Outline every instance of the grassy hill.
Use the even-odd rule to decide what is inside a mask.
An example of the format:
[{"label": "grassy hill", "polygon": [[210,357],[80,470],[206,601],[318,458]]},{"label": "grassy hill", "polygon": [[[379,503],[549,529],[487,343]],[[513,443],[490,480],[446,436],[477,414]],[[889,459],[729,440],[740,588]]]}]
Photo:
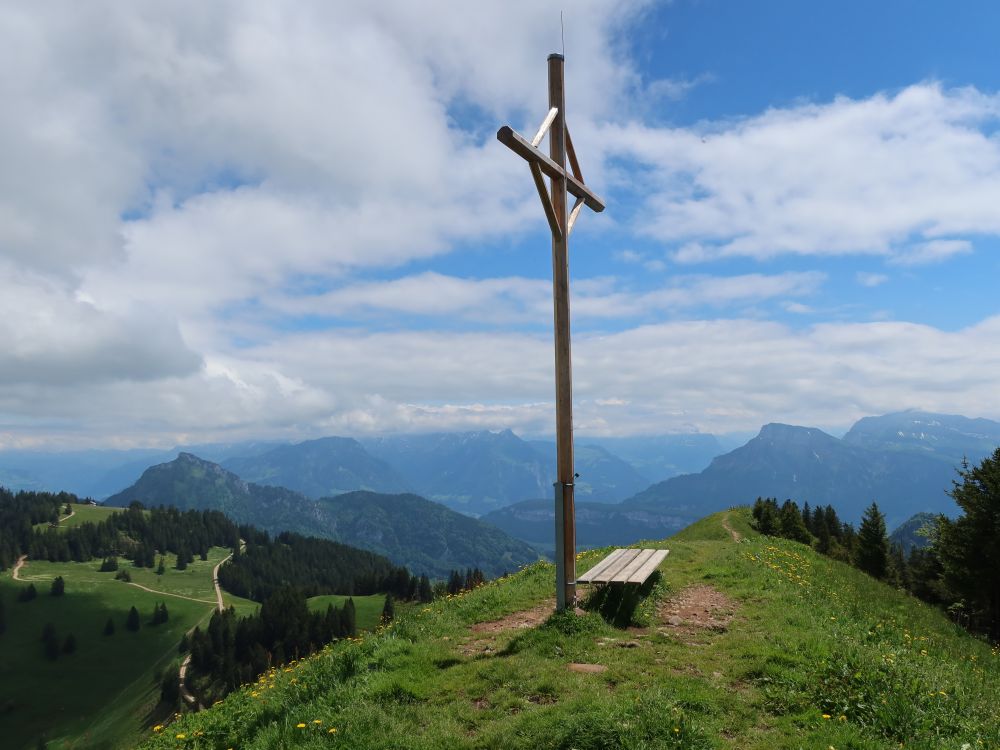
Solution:
[{"label": "grassy hill", "polygon": [[[85,563],[30,561],[20,572],[21,581],[13,581],[9,572],[0,577],[0,594],[6,606],[7,630],[0,638],[0,746],[14,750],[36,747],[37,738],[44,734],[52,750],[132,747],[147,729],[164,716],[155,712],[159,696],[158,675],[164,670],[178,668],[177,646],[183,634],[197,623],[205,624],[216,604],[210,571],[229,551],[212,547],[207,561],[196,560],[184,571],[174,570],[174,556],[166,555],[167,571],[159,577],[150,569],[134,569],[126,559],[119,563],[130,572],[134,586],[114,579],[114,572],[99,573],[100,560]],[[45,623],[54,623],[60,641],[72,632],[77,642],[76,652],[51,661],[44,656],[40,636]],[[162,601],[168,608],[169,622],[152,628],[148,623],[154,606]],[[125,629],[126,614],[135,605],[144,622],[138,633]],[[30,582],[40,593],[33,602],[17,603],[16,594]],[[256,608],[257,604],[224,594],[224,600],[246,614]],[[58,575],[66,582],[64,597],[49,596],[50,583]],[[115,633],[106,637],[102,632],[109,617],[114,621]]]},{"label": "grassy hill", "polygon": [[[387,629],[333,647],[287,670],[269,674],[207,711],[181,719],[149,737],[143,748],[532,748],[760,748],[977,748],[1000,747],[1000,653],[956,628],[941,613],[794,542],[755,536],[744,510],[711,515],[661,544],[671,550],[660,579],[632,615],[633,628],[613,628],[596,612],[551,617],[553,566],[541,562],[468,594],[415,609]],[[590,567],[606,550],[581,555],[580,570]]]}]

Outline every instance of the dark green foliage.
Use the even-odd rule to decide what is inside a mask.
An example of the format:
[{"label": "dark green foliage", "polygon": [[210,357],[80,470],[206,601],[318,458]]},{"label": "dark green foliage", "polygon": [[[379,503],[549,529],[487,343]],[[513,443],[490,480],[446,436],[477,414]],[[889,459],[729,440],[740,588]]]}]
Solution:
[{"label": "dark green foliage", "polygon": [[168,668],[164,673],[161,679],[160,684],[161,691],[160,696],[160,700],[164,703],[172,707],[176,706],[180,697],[179,682],[179,674],[176,669]]},{"label": "dark green foliage", "polygon": [[395,616],[395,609],[393,599],[391,594],[387,594],[385,600],[380,619],[381,624],[384,625],[391,623]]},{"label": "dark green foliage", "polygon": [[112,636],[115,632],[115,627],[114,623],[113,618],[109,617],[107,620],[103,630],[103,635],[108,636]]},{"label": "dark green foliage", "polygon": [[154,606],[154,608],[151,619],[150,624],[154,626],[166,623],[169,619],[166,604],[161,602]]},{"label": "dark green foliage", "polygon": [[75,498],[67,493],[25,492],[14,493],[0,486],[0,570],[11,567],[21,555],[28,554],[31,542],[36,533],[33,526],[51,521],[53,516],[58,519],[60,510],[71,500]]},{"label": "dark green foliage", "polygon": [[778,509],[776,501],[772,498],[763,499],[758,497],[752,509],[752,516],[755,527],[760,533],[771,536],[778,534],[780,531],[780,522]]},{"label": "dark green foliage", "polygon": [[66,637],[63,643],[62,650],[63,654],[73,654],[76,650],[77,646],[76,637],[71,633],[66,636]]},{"label": "dark green foliage", "polygon": [[157,575],[165,575],[165,560],[162,554],[159,558],[158,563],[156,570]]},{"label": "dark green foliage", "polygon": [[113,572],[119,570],[119,565],[117,557],[105,557],[100,567],[100,572]]},{"label": "dark green foliage", "polygon": [[395,566],[384,557],[327,540],[308,537],[286,532],[272,540],[267,534],[251,527],[241,527],[241,534],[246,543],[246,550],[237,556],[219,570],[220,584],[233,594],[261,602],[292,582],[308,597],[326,594],[349,594],[366,595],[381,592],[390,592],[400,599],[414,599],[420,583],[404,568]]},{"label": "dark green foliage", "polygon": [[433,592],[428,575],[421,575],[418,587],[418,598],[421,603],[430,603],[433,599]]},{"label": "dark green foliage", "polygon": [[0,636],[6,631],[7,624],[6,619],[6,615],[5,604],[1,596],[0,599]]},{"label": "dark green foliage", "polygon": [[126,621],[126,629],[130,631],[135,632],[139,630],[141,625],[139,613],[136,607],[132,606],[129,611]]},{"label": "dark green foliage", "polygon": [[50,595],[54,597],[64,596],[65,590],[65,582],[62,576],[57,576],[52,582],[50,589]]},{"label": "dark green foliage", "polygon": [[993,638],[1000,637],[1000,447],[978,465],[970,469],[966,463],[959,472],[961,483],[955,482],[950,494],[964,513],[955,520],[940,517],[935,550],[941,562],[944,581],[958,599],[964,600],[974,626],[989,632]]},{"label": "dark green foliage", "polygon": [[469,567],[464,574],[460,571],[456,570],[451,571],[449,575],[446,589],[448,594],[454,595],[466,591],[470,591],[485,583],[485,577],[482,571],[477,568],[473,569]]},{"label": "dark green foliage", "polygon": [[889,544],[885,520],[876,503],[872,502],[865,512],[857,536],[857,546],[854,557],[855,566],[877,579],[883,580],[886,576],[889,568]]},{"label": "dark green foliage", "polygon": [[127,569],[123,568],[116,573],[115,578],[116,580],[120,580],[127,583],[131,582],[131,574]]},{"label": "dark green foliage", "polygon": [[54,660],[58,658],[60,651],[60,646],[55,627],[52,623],[47,623],[43,628],[41,639],[44,649],[45,656],[50,660]]},{"label": "dark green foliage", "polygon": [[241,684],[251,681],[271,666],[307,656],[334,639],[355,635],[353,601],[349,599],[339,611],[330,605],[325,612],[310,612],[302,592],[292,588],[285,588],[277,591],[262,605],[258,613],[248,617],[237,617],[233,609],[214,613],[206,630],[195,628],[190,637],[191,668],[194,674],[207,679],[212,695],[219,698]]},{"label": "dark green foliage", "polygon": [[785,538],[791,539],[806,544],[810,544],[812,540],[812,536],[807,529],[797,503],[789,499],[785,501],[779,513],[780,535]]},{"label": "dark green foliage", "polygon": [[33,583],[22,589],[17,596],[18,602],[28,602],[34,600],[37,596],[37,591]]}]

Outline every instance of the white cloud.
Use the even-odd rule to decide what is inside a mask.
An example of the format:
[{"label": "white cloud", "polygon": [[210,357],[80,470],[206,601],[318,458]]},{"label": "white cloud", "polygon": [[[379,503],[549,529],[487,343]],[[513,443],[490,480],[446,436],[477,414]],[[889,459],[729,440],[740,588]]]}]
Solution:
[{"label": "white cloud", "polygon": [[971,242],[964,240],[946,240],[942,239],[916,244],[906,252],[901,253],[890,261],[895,264],[908,266],[932,264],[942,262],[958,255],[971,253],[973,249]]},{"label": "white cloud", "polygon": [[859,284],[868,287],[876,287],[888,281],[889,277],[884,274],[869,272],[859,272],[856,273],[856,279]]},{"label": "white cloud", "polygon": [[988,134],[1000,118],[1000,96],[984,94],[972,88],[945,89],[933,82],[911,86],[893,95],[880,94],[863,100],[840,98],[826,104],[808,104],[696,129],[658,129],[637,125],[604,127],[602,140],[611,155],[632,159],[643,168],[630,175],[649,196],[643,203],[641,231],[666,243],[680,245],[673,258],[679,262],[701,262],[720,257],[743,256],[767,258],[786,253],[821,254],[873,253],[918,261],[946,256],[946,250],[959,251],[957,245],[927,245],[932,241],[963,233],[1000,234],[1000,142]]}]

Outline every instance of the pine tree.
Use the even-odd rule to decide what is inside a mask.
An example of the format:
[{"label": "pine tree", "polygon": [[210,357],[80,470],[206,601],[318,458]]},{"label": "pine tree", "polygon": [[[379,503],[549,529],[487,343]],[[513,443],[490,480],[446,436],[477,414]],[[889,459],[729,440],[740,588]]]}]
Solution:
[{"label": "pine tree", "polygon": [[857,545],[854,555],[854,564],[860,569],[875,578],[880,580],[885,578],[889,567],[889,543],[886,529],[885,518],[879,510],[877,504],[873,501],[864,514],[857,535]]},{"label": "pine tree", "polygon": [[139,613],[135,606],[132,606],[129,611],[126,621],[126,628],[130,631],[135,632],[139,630],[141,625]]},{"label": "pine tree", "polygon": [[164,556],[161,555],[159,558],[158,565],[156,571],[156,575],[163,575],[165,572],[165,563]]},{"label": "pine tree", "polygon": [[786,500],[779,513],[779,522],[780,534],[782,537],[807,544],[811,543],[811,536],[805,525],[797,504],[791,500]]},{"label": "pine tree", "polygon": [[26,602],[34,600],[37,596],[37,591],[33,583],[31,583],[20,591],[18,595],[18,602]]},{"label": "pine tree", "polygon": [[114,634],[115,628],[113,618],[109,617],[107,620],[103,630],[103,635],[110,636]]},{"label": "pine tree", "polygon": [[394,618],[394,603],[391,593],[385,596],[384,606],[381,615],[381,624],[386,625],[390,623]]},{"label": "pine tree", "polygon": [[964,514],[952,521],[942,516],[938,523],[938,535],[934,547],[942,568],[944,582],[953,593],[952,597],[964,599],[970,612],[995,639],[1000,638],[1000,536],[997,532],[1000,527],[1000,447],[971,470],[965,461],[959,473],[961,484],[954,482],[950,494]]},{"label": "pine tree", "polygon": [[429,578],[426,574],[421,575],[418,590],[418,597],[420,602],[425,603],[430,603],[433,599],[433,593]]},{"label": "pine tree", "polygon": [[65,587],[65,583],[62,576],[57,576],[52,582],[50,592],[51,596],[58,597],[64,595]]},{"label": "pine tree", "polygon": [[349,597],[344,606],[343,613],[343,620],[345,632],[345,635],[350,636],[356,635],[356,609],[352,598]]},{"label": "pine tree", "polygon": [[60,646],[54,625],[48,622],[43,628],[41,639],[46,657],[52,660],[57,659],[60,651]]}]

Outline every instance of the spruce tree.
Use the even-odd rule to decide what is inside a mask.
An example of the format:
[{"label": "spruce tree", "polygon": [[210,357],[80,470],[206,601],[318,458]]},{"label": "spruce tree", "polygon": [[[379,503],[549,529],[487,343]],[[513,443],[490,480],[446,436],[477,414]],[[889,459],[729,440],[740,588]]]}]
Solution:
[{"label": "spruce tree", "polygon": [[418,590],[419,601],[423,603],[430,603],[433,599],[433,593],[429,578],[426,574],[420,576],[420,580]]},{"label": "spruce tree", "polygon": [[20,591],[18,595],[18,602],[26,602],[34,600],[37,596],[37,591],[33,583],[31,583]]},{"label": "spruce tree", "polygon": [[64,595],[65,587],[65,583],[62,576],[57,576],[52,582],[50,592],[51,596],[58,597]]},{"label": "spruce tree", "polygon": [[959,472],[961,483],[954,482],[950,494],[964,514],[953,520],[941,516],[938,523],[938,535],[934,548],[942,568],[944,582],[952,593],[952,597],[963,599],[973,615],[994,638],[1000,638],[1000,508],[1000,447],[977,466],[970,469],[966,462]]},{"label": "spruce tree", "polygon": [[156,575],[163,575],[165,572],[165,561],[162,555],[159,558],[158,565],[156,571]]},{"label": "spruce tree", "polygon": [[54,625],[49,622],[44,626],[41,639],[43,644],[45,654],[48,659],[53,660],[57,659],[60,651],[60,646]]},{"label": "spruce tree", "polygon": [[109,617],[107,620],[102,633],[106,636],[110,636],[114,634],[115,628],[113,618]]},{"label": "spruce tree", "polygon": [[126,621],[126,628],[129,630],[134,632],[139,630],[141,625],[139,613],[135,606],[132,606],[129,611]]},{"label": "spruce tree", "polygon": [[885,578],[889,568],[889,544],[884,517],[878,508],[877,503],[873,501],[864,514],[856,537],[856,549],[854,555],[854,563],[859,569],[880,580]]},{"label": "spruce tree", "polygon": [[386,594],[383,608],[380,620],[383,625],[389,624],[394,619],[394,604],[392,595],[391,594]]},{"label": "spruce tree", "polygon": [[343,624],[344,622],[345,635],[350,636],[356,635],[356,609],[352,598],[349,597],[343,608]]}]

